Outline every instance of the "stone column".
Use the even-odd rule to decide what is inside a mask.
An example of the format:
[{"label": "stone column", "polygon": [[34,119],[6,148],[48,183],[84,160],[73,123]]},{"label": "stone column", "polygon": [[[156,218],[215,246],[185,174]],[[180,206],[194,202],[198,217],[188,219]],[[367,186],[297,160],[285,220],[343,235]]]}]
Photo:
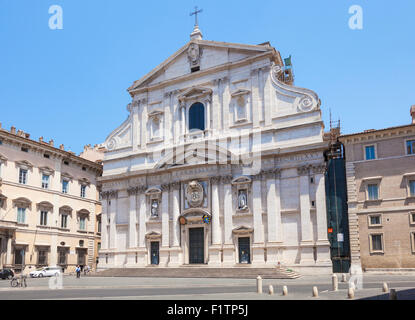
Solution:
[{"label": "stone column", "polygon": [[147,251],[145,246],[146,224],[147,205],[146,196],[145,192],[146,190],[145,186],[139,186],[137,191],[139,196],[139,207],[138,230],[138,241],[137,260],[137,264],[141,266],[147,265]]},{"label": "stone column", "polygon": [[206,128],[204,129],[208,130],[209,133],[211,129],[211,97],[209,97],[206,101]]},{"label": "stone column", "polygon": [[262,82],[264,87],[263,88],[263,101],[265,126],[269,126],[272,125],[272,108],[271,89],[272,91],[271,85],[272,87],[271,82],[270,67],[269,66],[262,68]]},{"label": "stone column", "polygon": [[137,246],[137,197],[138,187],[133,187],[128,189],[129,201],[129,234],[128,241],[129,239],[128,247],[131,248],[136,248]]},{"label": "stone column", "polygon": [[316,190],[316,209],[317,231],[317,263],[322,264],[320,263],[331,265],[330,250],[330,244],[328,240],[327,227],[327,211],[326,204],[325,181],[325,164],[313,167],[315,183],[317,187]]},{"label": "stone column", "polygon": [[222,122],[221,111],[222,113],[221,100],[220,79],[217,79],[213,80],[214,89],[212,95],[212,111],[213,125],[213,129],[216,131],[215,134],[219,133],[222,127]]},{"label": "stone column", "polygon": [[182,101],[180,102],[181,118],[181,135],[183,139],[184,139],[186,131],[186,106],[184,101]]},{"label": "stone column", "polygon": [[223,257],[223,265],[235,265],[235,247],[233,243],[232,238],[233,221],[232,219],[233,211],[232,188],[231,186],[232,176],[224,176],[220,178],[224,188],[224,202],[223,206],[224,210],[224,234]]},{"label": "stone column", "polygon": [[301,240],[300,244],[301,250],[301,258],[300,263],[306,265],[310,264],[314,264],[314,260],[313,249],[314,245],[313,243],[312,226],[310,212],[310,200],[309,191],[310,193],[309,182],[310,178],[309,176],[310,170],[309,166],[304,166],[297,169],[300,177],[300,200],[301,222]]},{"label": "stone column", "polygon": [[141,128],[141,133],[140,144],[142,149],[144,149],[146,148],[147,138],[147,126],[144,124],[147,124],[148,120],[148,115],[146,99],[144,98],[140,100],[139,101],[139,102],[141,110],[141,120],[140,124]]},{"label": "stone column", "polygon": [[259,92],[259,69],[253,69],[252,71],[251,69],[252,85],[252,99],[251,103],[252,107],[252,116],[253,126],[254,128],[259,127],[260,119],[260,112],[262,112],[261,107]]},{"label": "stone column", "polygon": [[212,244],[209,248],[209,265],[221,265],[221,237],[220,214],[219,189],[220,177],[214,177],[210,179],[212,191],[212,215],[211,228]]},{"label": "stone column", "polygon": [[253,255],[252,260],[252,264],[265,264],[264,253],[264,231],[262,217],[262,195],[261,184],[263,176],[262,173],[254,176],[252,185],[253,207],[253,225],[254,229],[253,236],[253,242],[252,249]]},{"label": "stone column", "polygon": [[169,266],[177,266],[183,263],[182,258],[182,252],[180,246],[180,232],[181,228],[178,220],[180,215],[180,182],[174,182],[171,184],[172,196],[172,248],[170,248],[170,259]]},{"label": "stone column", "polygon": [[280,174],[280,170],[276,169],[272,169],[265,172],[267,180],[266,179],[267,187],[267,216],[268,230],[267,253],[267,259],[266,263],[269,265],[276,265],[278,262],[278,250],[282,241],[281,207],[280,198],[280,180],[279,178]]},{"label": "stone column", "polygon": [[6,260],[6,264],[7,266],[11,266],[13,264],[12,259],[12,235],[9,234],[7,238],[7,243]]},{"label": "stone column", "polygon": [[170,184],[162,184],[161,187],[162,191],[161,202],[161,209],[162,231],[162,235],[160,253],[160,266],[166,266],[168,262],[169,254],[169,200]]},{"label": "stone column", "polygon": [[133,122],[133,131],[132,140],[133,150],[137,150],[137,147],[140,143],[140,122],[138,116],[138,108],[139,104],[138,101],[132,101],[129,105],[128,103],[127,109],[130,113],[132,116]]},{"label": "stone column", "polygon": [[[106,251],[109,247],[108,220],[108,199],[109,193],[107,192],[102,192],[101,194],[102,200],[102,204],[101,225],[101,249]],[[100,261],[104,261],[106,260],[102,260],[100,257]]]},{"label": "stone column", "polygon": [[229,126],[231,125],[230,112],[231,93],[230,92],[230,81],[228,77],[224,77],[222,80],[223,82],[223,94],[222,96],[223,104],[222,108],[223,112],[223,126],[224,130],[229,130]]},{"label": "stone column", "polygon": [[110,248],[115,250],[116,246],[116,221],[117,205],[118,191],[111,191],[109,197],[110,195],[110,202],[111,200],[110,207],[110,231],[109,235],[110,241]]}]

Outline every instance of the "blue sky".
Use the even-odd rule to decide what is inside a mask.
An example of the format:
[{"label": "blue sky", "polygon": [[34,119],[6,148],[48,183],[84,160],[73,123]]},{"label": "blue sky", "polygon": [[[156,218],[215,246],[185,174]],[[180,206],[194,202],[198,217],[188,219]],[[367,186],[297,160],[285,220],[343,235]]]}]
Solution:
[{"label": "blue sky", "polygon": [[[329,107],[335,120],[341,118],[343,134],[410,123],[409,107],[415,103],[415,25],[414,21],[415,1],[411,0],[352,0],[272,0],[244,1],[190,0],[184,1],[94,0],[0,0],[0,120],[3,128],[15,127],[31,134],[34,139],[43,136],[45,140],[54,139],[56,145],[62,144],[79,154],[85,144],[101,143],[111,131],[120,125],[127,117],[126,105],[132,100],[126,90],[131,84],[156,66],[186,43],[193,28],[194,20],[188,13],[197,5],[204,10],[199,17],[199,24],[205,39],[209,40],[256,44],[268,41],[285,57],[292,55],[296,86],[314,89],[322,101],[323,119],[328,129]],[[63,30],[49,30],[49,7],[56,4],[63,8]],[[363,30],[349,29],[349,8],[353,5],[360,5],[363,10]]]}]

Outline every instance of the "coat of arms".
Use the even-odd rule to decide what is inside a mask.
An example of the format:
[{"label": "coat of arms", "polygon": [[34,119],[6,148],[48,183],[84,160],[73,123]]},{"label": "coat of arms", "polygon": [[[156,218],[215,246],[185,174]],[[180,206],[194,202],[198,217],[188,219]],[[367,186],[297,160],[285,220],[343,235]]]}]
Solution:
[{"label": "coat of arms", "polygon": [[201,205],[203,201],[204,194],[203,192],[203,188],[197,181],[193,181],[188,184],[188,185],[186,189],[186,198],[188,202],[191,207],[197,207]]}]

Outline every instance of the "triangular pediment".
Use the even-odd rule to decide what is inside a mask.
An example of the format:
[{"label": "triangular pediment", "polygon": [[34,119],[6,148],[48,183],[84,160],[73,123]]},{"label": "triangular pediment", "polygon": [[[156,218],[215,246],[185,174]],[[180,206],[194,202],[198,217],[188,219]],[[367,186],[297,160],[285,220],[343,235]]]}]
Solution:
[{"label": "triangular pediment", "polygon": [[160,64],[147,74],[140,79],[134,82],[128,89],[129,92],[150,86],[159,83],[191,74],[192,57],[194,59],[192,48],[196,47],[196,60],[200,58],[197,64],[200,65],[200,70],[207,70],[215,67],[232,63],[257,56],[268,52],[277,53],[277,51],[267,43],[259,45],[251,45],[232,43],[203,40],[191,40],[185,45]]}]

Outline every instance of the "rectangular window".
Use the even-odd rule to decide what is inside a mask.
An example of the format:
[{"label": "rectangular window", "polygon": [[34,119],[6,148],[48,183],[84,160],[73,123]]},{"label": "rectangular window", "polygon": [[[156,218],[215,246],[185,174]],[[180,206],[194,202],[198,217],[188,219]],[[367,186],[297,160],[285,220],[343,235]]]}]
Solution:
[{"label": "rectangular window", "polygon": [[19,172],[19,183],[24,184],[28,183],[27,182],[27,170],[25,169],[20,169]]},{"label": "rectangular window", "polygon": [[406,142],[407,150],[407,154],[415,154],[415,140],[409,140]]},{"label": "rectangular window", "polygon": [[101,233],[101,221],[98,221],[98,232]]},{"label": "rectangular window", "polygon": [[410,222],[411,224],[415,224],[415,212],[411,212],[409,213],[410,215]]},{"label": "rectangular window", "polygon": [[368,199],[371,200],[378,200],[378,185],[376,184],[369,184],[368,187]]},{"label": "rectangular window", "polygon": [[371,234],[372,246],[372,251],[383,251],[382,234],[373,234],[372,236]]},{"label": "rectangular window", "polygon": [[20,208],[20,206],[17,210],[17,222],[20,223],[25,223],[25,212],[26,208]]},{"label": "rectangular window", "polygon": [[47,211],[41,211],[40,216],[40,225],[45,226],[47,225]]},{"label": "rectangular window", "polygon": [[23,249],[15,249],[15,265],[22,265],[25,257],[25,250]]},{"label": "rectangular window", "polygon": [[381,216],[379,215],[374,215],[369,217],[370,221],[370,225],[381,225]]},{"label": "rectangular window", "polygon": [[84,222],[86,222],[86,218],[85,217],[81,217],[79,221],[79,226],[80,230],[85,230],[86,223]]},{"label": "rectangular window", "polygon": [[64,215],[61,215],[61,228],[67,228],[67,220],[68,216],[66,214],[62,214]]},{"label": "rectangular window", "polygon": [[68,182],[67,180],[63,180],[62,183],[62,193],[68,193]]},{"label": "rectangular window", "polygon": [[81,191],[80,189],[81,193],[80,191],[80,197],[85,198],[86,196],[86,187],[85,185],[81,185]]},{"label": "rectangular window", "polygon": [[39,250],[38,253],[38,265],[47,265],[47,251],[45,250]]},{"label": "rectangular window", "polygon": [[410,196],[415,196],[415,180],[412,180],[410,181],[409,182]]},{"label": "rectangular window", "polygon": [[44,189],[48,189],[49,187],[49,175],[43,174],[42,177],[42,188]]},{"label": "rectangular window", "polygon": [[63,249],[59,249],[59,253],[58,262],[59,265],[66,265],[67,263],[67,250]]},{"label": "rectangular window", "polygon": [[375,146],[373,145],[369,146],[366,146],[365,148],[365,152],[366,160],[371,160],[376,158],[375,153]]}]

